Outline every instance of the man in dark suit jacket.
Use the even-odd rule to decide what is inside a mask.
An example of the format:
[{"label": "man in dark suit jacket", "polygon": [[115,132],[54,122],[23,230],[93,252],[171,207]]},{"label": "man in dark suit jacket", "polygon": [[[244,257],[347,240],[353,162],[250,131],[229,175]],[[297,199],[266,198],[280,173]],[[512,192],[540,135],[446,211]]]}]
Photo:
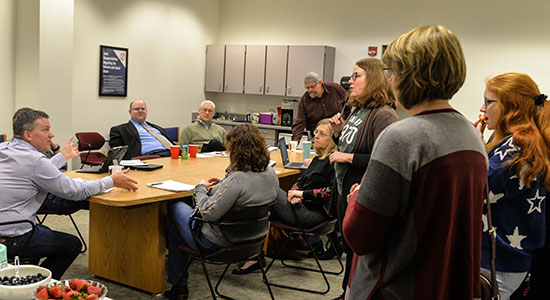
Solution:
[{"label": "man in dark suit jacket", "polygon": [[123,159],[130,159],[133,157],[144,155],[159,155],[165,157],[170,156],[169,146],[173,144],[164,129],[159,126],[146,121],[147,115],[147,110],[145,102],[141,100],[134,100],[130,105],[129,113],[131,118],[130,122],[115,126],[110,129],[110,134],[109,143],[111,147],[128,145],[128,149]]}]

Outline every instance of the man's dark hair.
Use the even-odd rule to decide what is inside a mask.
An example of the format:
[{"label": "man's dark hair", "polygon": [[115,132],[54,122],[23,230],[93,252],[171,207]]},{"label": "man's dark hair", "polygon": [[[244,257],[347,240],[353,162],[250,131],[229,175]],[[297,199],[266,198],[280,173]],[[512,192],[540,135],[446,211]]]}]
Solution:
[{"label": "man's dark hair", "polygon": [[36,127],[36,120],[42,118],[49,119],[49,115],[42,111],[31,109],[26,109],[22,110],[18,110],[13,117],[13,130],[14,138],[22,139],[24,131],[28,130],[31,131]]}]

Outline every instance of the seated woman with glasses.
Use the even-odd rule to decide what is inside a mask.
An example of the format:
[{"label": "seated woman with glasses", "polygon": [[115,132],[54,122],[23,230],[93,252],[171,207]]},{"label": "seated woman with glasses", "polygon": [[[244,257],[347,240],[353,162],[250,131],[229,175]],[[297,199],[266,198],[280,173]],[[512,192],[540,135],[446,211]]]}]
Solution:
[{"label": "seated woman with glasses", "polygon": [[[496,229],[496,254],[495,261],[501,299],[507,299],[520,285],[526,276],[531,264],[533,250],[543,247],[545,242],[546,221],[546,192],[550,185],[550,104],[546,99],[546,95],[541,94],[536,83],[525,73],[506,73],[490,78],[486,85],[484,103],[480,109],[486,120],[478,120],[475,124],[482,137],[485,129],[494,130],[493,137],[486,146],[489,158],[489,168],[488,181],[493,225]],[[490,270],[490,251],[487,234],[483,234],[481,265],[483,269]],[[486,218],[482,230],[487,231]]]},{"label": "seated woman with glasses", "polygon": [[[306,228],[312,227],[326,220],[329,207],[332,187],[334,183],[334,169],[327,157],[338,149],[332,138],[333,132],[328,118],[320,120],[315,130],[314,150],[317,155],[311,161],[308,167],[288,192],[278,188],[277,201],[271,208],[271,220],[279,220],[284,223],[293,226],[298,226],[298,222],[292,210],[292,205],[302,225]],[[234,270],[232,274],[246,274],[259,269],[259,264],[255,261],[249,261]],[[318,237],[317,244],[322,243]]]},{"label": "seated woman with glasses", "polygon": [[[223,179],[218,178],[204,179],[195,187],[194,201],[203,219],[210,221],[217,221],[235,206],[252,206],[267,205],[276,199],[279,184],[278,179],[273,169],[268,166],[270,158],[263,135],[256,126],[249,124],[234,127],[225,137],[227,148],[230,154],[230,170]],[[169,253],[167,265],[168,273],[168,282],[172,284],[172,289],[163,293],[171,299],[188,299],[187,281],[188,274],[183,273],[189,256],[177,246],[184,243],[194,249],[198,249],[192,237],[189,221],[194,209],[184,202],[176,202],[169,213],[168,240]],[[212,225],[203,224],[199,240],[203,247],[210,249],[231,246],[219,230]],[[183,275],[183,279],[177,284]]]}]

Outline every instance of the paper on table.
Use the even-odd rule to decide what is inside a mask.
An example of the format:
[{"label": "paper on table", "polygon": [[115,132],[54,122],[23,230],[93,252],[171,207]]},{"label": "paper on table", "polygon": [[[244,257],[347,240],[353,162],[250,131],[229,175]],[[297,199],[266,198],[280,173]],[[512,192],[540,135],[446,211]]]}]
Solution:
[{"label": "paper on table", "polygon": [[143,162],[140,160],[121,160],[119,164],[123,166],[130,166],[143,165],[147,165],[147,163]]},{"label": "paper on table", "polygon": [[211,152],[197,153],[197,158],[203,158],[220,157],[225,157],[229,156],[227,153],[219,151],[213,151],[215,152]]},{"label": "paper on table", "polygon": [[167,181],[152,183],[148,183],[147,186],[166,190],[171,191],[177,191],[175,192],[192,190],[196,187],[193,185],[186,184],[172,180],[165,180]]}]

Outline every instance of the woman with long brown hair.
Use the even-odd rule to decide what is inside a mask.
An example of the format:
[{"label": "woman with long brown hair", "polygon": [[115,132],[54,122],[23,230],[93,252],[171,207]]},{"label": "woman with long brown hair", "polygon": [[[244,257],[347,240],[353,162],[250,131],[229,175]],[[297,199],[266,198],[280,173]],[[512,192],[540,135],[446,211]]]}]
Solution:
[{"label": "woman with long brown hair", "polygon": [[[492,213],[492,223],[496,230],[496,262],[497,278],[502,299],[507,299],[520,285],[530,268],[533,250],[543,247],[545,242],[546,216],[546,191],[550,186],[550,106],[545,95],[541,94],[536,83],[525,73],[505,73],[491,78],[486,84],[484,103],[480,109],[485,116],[484,121],[479,120],[475,124],[482,136],[485,129],[494,130],[492,138],[486,146],[489,158],[489,172],[488,177],[490,202]],[[486,233],[483,237],[481,268],[490,269],[489,254],[490,250]],[[483,231],[487,230],[485,215]]]},{"label": "woman with long brown hair", "polygon": [[[230,154],[230,170],[223,179],[217,178],[203,179],[195,188],[194,196],[195,208],[199,210],[203,219],[210,221],[217,221],[235,206],[253,206],[266,205],[275,200],[279,186],[278,179],[273,169],[268,166],[269,157],[264,136],[255,125],[244,124],[234,128],[226,134],[225,145]],[[168,229],[168,243],[169,253],[167,265],[168,271],[168,281],[173,285],[171,290],[165,292],[165,296],[171,299],[187,299],[188,295],[187,282],[187,274],[183,274],[188,258],[186,253],[177,247],[184,243],[193,249],[197,249],[189,225],[189,220],[193,212],[193,208],[184,202],[178,202],[173,205],[169,215],[171,223]],[[214,249],[230,245],[218,229],[211,225],[205,223],[201,228],[201,235],[198,239],[204,247]],[[179,286],[177,285],[182,275],[183,277]]]},{"label": "woman with long brown hair", "polygon": [[[330,157],[330,161],[334,164],[338,191],[337,204],[338,217],[341,226],[347,207],[347,202],[346,198],[352,186],[360,181],[367,168],[375,141],[380,133],[389,125],[399,120],[394,108],[394,100],[388,83],[384,76],[383,70],[385,66],[381,59],[371,58],[367,58],[357,61],[350,79],[350,98],[347,105],[353,107],[350,115],[344,120],[340,113],[331,118],[331,124],[338,140],[339,151],[334,152]],[[343,247],[346,254],[346,270],[342,285],[344,291],[347,285],[353,255],[352,251],[344,241]],[[342,295],[335,299],[344,299]]]}]

